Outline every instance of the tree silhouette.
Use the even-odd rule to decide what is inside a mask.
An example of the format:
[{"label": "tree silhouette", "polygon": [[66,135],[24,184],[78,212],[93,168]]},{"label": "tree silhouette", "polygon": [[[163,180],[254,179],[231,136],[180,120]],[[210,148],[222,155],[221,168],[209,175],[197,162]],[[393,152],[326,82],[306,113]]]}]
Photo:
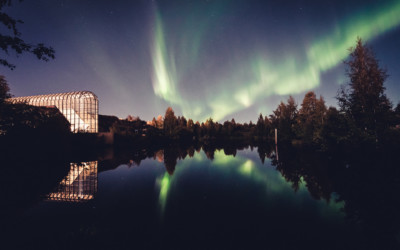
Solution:
[{"label": "tree silhouette", "polygon": [[177,164],[177,160],[179,156],[177,148],[173,147],[169,147],[164,149],[164,164],[168,174],[172,176],[175,170],[175,168]]},{"label": "tree silhouette", "polygon": [[256,125],[257,127],[258,136],[259,135],[261,136],[265,135],[266,130],[265,129],[265,121],[263,116],[261,112],[260,114]]},{"label": "tree silhouette", "polygon": [[395,113],[395,122],[397,126],[400,126],[400,102],[399,102],[396,107],[394,111]]},{"label": "tree silhouette", "polygon": [[187,122],[187,128],[193,132],[194,123],[192,119],[189,119]]},{"label": "tree silhouette", "polygon": [[296,102],[292,96],[290,96],[286,104],[282,102],[280,104],[270,117],[273,128],[277,128],[280,132],[280,141],[289,141],[294,138],[294,127],[296,123],[298,113],[297,106]]},{"label": "tree silhouette", "polygon": [[231,136],[233,132],[235,127],[233,126],[235,126],[232,122],[228,121],[225,121],[223,125],[223,131],[226,136]]},{"label": "tree silhouette", "polygon": [[347,88],[342,88],[338,94],[337,97],[341,111],[346,113],[347,117],[353,121],[358,129],[368,136],[372,136],[378,139],[380,133],[391,124],[387,122],[390,115],[392,105],[384,93],[385,89],[383,84],[387,77],[386,70],[380,68],[379,64],[372,50],[364,44],[358,37],[355,48],[350,48],[350,59],[344,63],[348,65],[347,72],[350,81]]},{"label": "tree silhouette", "polygon": [[332,148],[336,147],[351,139],[352,138],[351,133],[352,129],[348,119],[334,107],[329,107],[325,115],[325,119],[321,133],[322,136],[326,145]]},{"label": "tree silhouette", "polygon": [[177,119],[172,108],[170,107],[168,107],[165,114],[164,121],[164,129],[165,135],[169,136],[173,135],[173,133],[177,123]]},{"label": "tree silhouette", "polygon": [[[17,56],[25,52],[32,53],[40,60],[48,61],[50,59],[54,59],[55,50],[51,47],[47,47],[42,43],[35,44],[31,44],[26,42],[21,38],[21,34],[18,30],[17,25],[18,23],[22,24],[23,21],[15,19],[10,16],[4,12],[4,7],[11,7],[13,0],[0,0],[0,23],[3,24],[8,32],[0,35],[0,48],[8,55],[10,51],[15,52]],[[0,64],[13,70],[16,66],[5,59],[0,57]],[[23,0],[19,0],[20,3]]]},{"label": "tree silhouette", "polygon": [[11,95],[9,92],[10,90],[7,82],[4,76],[0,75],[0,135],[6,132],[7,130],[7,125],[9,119],[8,119],[10,115],[9,108],[5,100],[6,99],[11,97]]},{"label": "tree silhouette", "polygon": [[157,122],[155,117],[153,117],[153,118],[150,124],[152,124],[150,125],[156,128],[159,126],[157,126]]},{"label": "tree silhouette", "polygon": [[208,119],[207,119],[204,125],[205,131],[207,135],[211,136],[215,136],[216,131],[215,129],[215,125],[216,125],[211,117]]},{"label": "tree silhouette", "polygon": [[305,96],[301,105],[298,116],[298,130],[299,135],[304,141],[311,142],[315,142],[321,140],[321,132],[324,121],[324,118],[326,113],[326,109],[325,102],[322,96],[318,99],[317,99],[316,95],[313,91],[309,91]]},{"label": "tree silhouette", "polygon": [[162,115],[158,115],[157,120],[157,128],[162,129],[163,127],[163,123],[164,123]]},{"label": "tree silhouette", "polygon": [[3,102],[4,104],[4,100],[11,97],[10,90],[7,82],[4,76],[2,75],[0,75],[0,106]]}]

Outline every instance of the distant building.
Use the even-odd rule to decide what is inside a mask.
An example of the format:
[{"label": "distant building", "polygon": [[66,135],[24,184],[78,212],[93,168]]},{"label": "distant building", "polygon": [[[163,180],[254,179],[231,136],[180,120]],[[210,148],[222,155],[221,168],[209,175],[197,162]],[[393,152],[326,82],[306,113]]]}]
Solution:
[{"label": "distant building", "polygon": [[98,99],[96,95],[89,91],[80,91],[78,92],[74,92],[53,94],[32,96],[10,98],[7,101],[11,103],[24,103],[28,105],[46,107],[56,107],[66,118],[71,125],[71,131],[75,133],[79,132],[94,133],[98,133]]}]

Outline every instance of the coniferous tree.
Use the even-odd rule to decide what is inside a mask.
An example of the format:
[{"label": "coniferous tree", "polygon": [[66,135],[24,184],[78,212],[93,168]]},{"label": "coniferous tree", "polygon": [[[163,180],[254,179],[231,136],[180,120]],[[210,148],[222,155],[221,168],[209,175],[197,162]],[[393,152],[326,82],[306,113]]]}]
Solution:
[{"label": "coniferous tree", "polygon": [[177,123],[177,119],[172,108],[170,107],[168,107],[165,114],[164,119],[164,131],[165,135],[169,136],[173,135],[175,127],[176,127]]},{"label": "coniferous tree", "polygon": [[155,117],[154,116],[151,122],[151,125],[156,128],[158,127],[157,122]]},{"label": "coniferous tree", "polygon": [[386,71],[380,67],[378,62],[372,50],[364,44],[359,37],[354,48],[350,48],[350,59],[345,62],[347,65],[347,74],[350,81],[346,88],[342,88],[337,97],[341,111],[345,113],[348,118],[352,120],[361,134],[374,137],[377,140],[385,129],[392,124],[389,122],[390,118],[392,105],[384,93],[385,90],[384,83],[387,77]]},{"label": "coniferous tree", "polygon": [[256,125],[257,127],[257,132],[259,136],[261,136],[265,135],[265,121],[263,116],[261,112],[260,114]]}]

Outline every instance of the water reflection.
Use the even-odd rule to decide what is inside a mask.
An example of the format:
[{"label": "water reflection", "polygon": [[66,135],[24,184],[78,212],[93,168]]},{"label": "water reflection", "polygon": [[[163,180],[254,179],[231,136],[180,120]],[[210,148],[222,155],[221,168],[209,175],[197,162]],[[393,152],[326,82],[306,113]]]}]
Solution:
[{"label": "water reflection", "polygon": [[158,186],[160,190],[159,193],[159,203],[161,207],[161,211],[164,212],[167,200],[168,194],[170,188],[171,182],[171,177],[169,174],[165,173],[165,174],[161,176],[156,179],[156,186]]},{"label": "water reflection", "polygon": [[[138,149],[127,152],[115,152],[115,157],[108,160],[69,164],[70,170],[54,191],[47,196],[47,200],[65,201],[69,203],[55,202],[44,202],[28,213],[28,217],[37,219],[25,233],[15,235],[32,235],[32,239],[40,241],[39,246],[49,238],[49,233],[56,232],[54,247],[60,242],[70,242],[76,245],[83,239],[88,239],[96,246],[120,249],[161,249],[164,243],[178,235],[181,240],[175,241],[176,249],[193,249],[193,241],[202,249],[209,249],[211,242],[216,242],[215,249],[258,249],[268,247],[272,249],[298,249],[300,245],[312,249],[397,249],[400,237],[400,199],[394,192],[399,189],[400,170],[395,163],[399,160],[377,158],[377,154],[365,154],[364,159],[354,155],[336,154],[289,146],[279,148],[279,162],[276,145],[235,145],[231,143],[226,145],[170,145],[166,147]],[[60,228],[56,216],[66,222]],[[74,203],[91,199],[90,203]],[[38,224],[42,225],[41,231],[36,228]],[[99,169],[99,180],[97,183],[97,169]],[[17,225],[18,230],[27,227]]]},{"label": "water reflection", "polygon": [[97,190],[97,185],[98,161],[89,161],[91,162],[70,163],[70,170],[68,174],[59,184],[57,188],[46,196],[46,201],[78,202],[86,201],[94,199]]},{"label": "water reflection", "polygon": [[[280,196],[290,194],[289,188],[294,195],[288,200],[295,202],[294,206],[302,206],[302,201],[295,201],[299,196],[312,198],[321,208],[320,213],[328,214],[344,212],[347,221],[360,229],[359,235],[372,235],[385,245],[392,247],[400,242],[400,217],[397,212],[400,208],[400,198],[391,194],[400,187],[399,182],[400,171],[398,167],[399,157],[394,154],[386,154],[376,149],[364,150],[355,150],[350,154],[341,150],[329,151],[322,151],[304,147],[298,147],[287,145],[279,147],[279,161],[278,157],[278,147],[266,145],[201,144],[203,145],[171,146],[163,148],[142,150],[131,154],[128,159],[114,165],[115,166],[131,161],[138,165],[147,158],[153,159],[163,163],[165,168],[165,172],[158,172],[157,176],[153,181],[158,192],[158,202],[164,215],[172,212],[170,207],[187,201],[176,201],[176,197],[189,188],[193,181],[198,187],[209,181],[210,176],[201,171],[212,171],[214,175],[219,175],[222,182],[233,176],[231,180],[234,184],[240,175],[241,180],[260,186],[267,192],[260,196]],[[224,196],[233,190],[240,193],[244,191],[232,186],[229,190],[225,190]],[[254,145],[258,154],[259,162],[252,151]],[[191,182],[186,181],[190,175]],[[267,165],[266,169],[260,164]],[[228,187],[232,183],[225,183]],[[379,200],[378,203],[371,200]]]},{"label": "water reflection", "polygon": [[232,143],[228,144],[207,144],[175,145],[171,145],[161,148],[151,148],[137,149],[130,152],[117,152],[115,158],[110,161],[102,161],[102,170],[112,169],[120,165],[126,165],[130,167],[136,166],[140,166],[143,160],[150,158],[163,163],[167,172],[172,176],[179,161],[188,158],[193,158],[202,151],[203,151],[207,159],[214,161],[215,159],[215,152],[222,151],[224,155],[236,157],[237,151],[248,149],[252,151],[256,146],[261,160],[263,164],[266,158],[271,158],[276,152],[268,145],[254,145],[242,143]]}]

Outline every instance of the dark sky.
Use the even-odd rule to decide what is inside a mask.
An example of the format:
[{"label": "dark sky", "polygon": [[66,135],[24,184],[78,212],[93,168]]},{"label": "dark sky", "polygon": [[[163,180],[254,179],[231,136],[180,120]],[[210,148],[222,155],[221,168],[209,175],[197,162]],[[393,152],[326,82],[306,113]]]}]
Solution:
[{"label": "dark sky", "polygon": [[1,67],[0,74],[5,75],[15,96],[21,96],[83,90],[93,91],[100,99],[100,114],[112,114],[124,118],[129,114],[148,120],[164,112],[169,105],[174,108],[176,114],[202,121],[210,116],[219,121],[234,118],[241,122],[257,119],[259,113],[270,114],[281,100],[286,100],[292,94],[300,104],[305,92],[312,90],[324,96],[328,105],[336,105],[335,95],[341,84],[348,83],[343,62],[348,56],[348,48],[354,45],[358,35],[373,48],[382,67],[386,68],[390,76],[386,82],[387,94],[395,105],[400,101],[400,67],[397,61],[400,54],[400,1],[318,1],[186,0],[137,0],[133,1],[77,0],[26,0],[4,10],[9,14],[26,22],[18,26],[25,40],[34,43],[42,42],[56,49],[56,60],[46,62],[38,61],[33,55],[24,55],[17,58],[12,54],[7,59],[18,66],[14,71]]}]

